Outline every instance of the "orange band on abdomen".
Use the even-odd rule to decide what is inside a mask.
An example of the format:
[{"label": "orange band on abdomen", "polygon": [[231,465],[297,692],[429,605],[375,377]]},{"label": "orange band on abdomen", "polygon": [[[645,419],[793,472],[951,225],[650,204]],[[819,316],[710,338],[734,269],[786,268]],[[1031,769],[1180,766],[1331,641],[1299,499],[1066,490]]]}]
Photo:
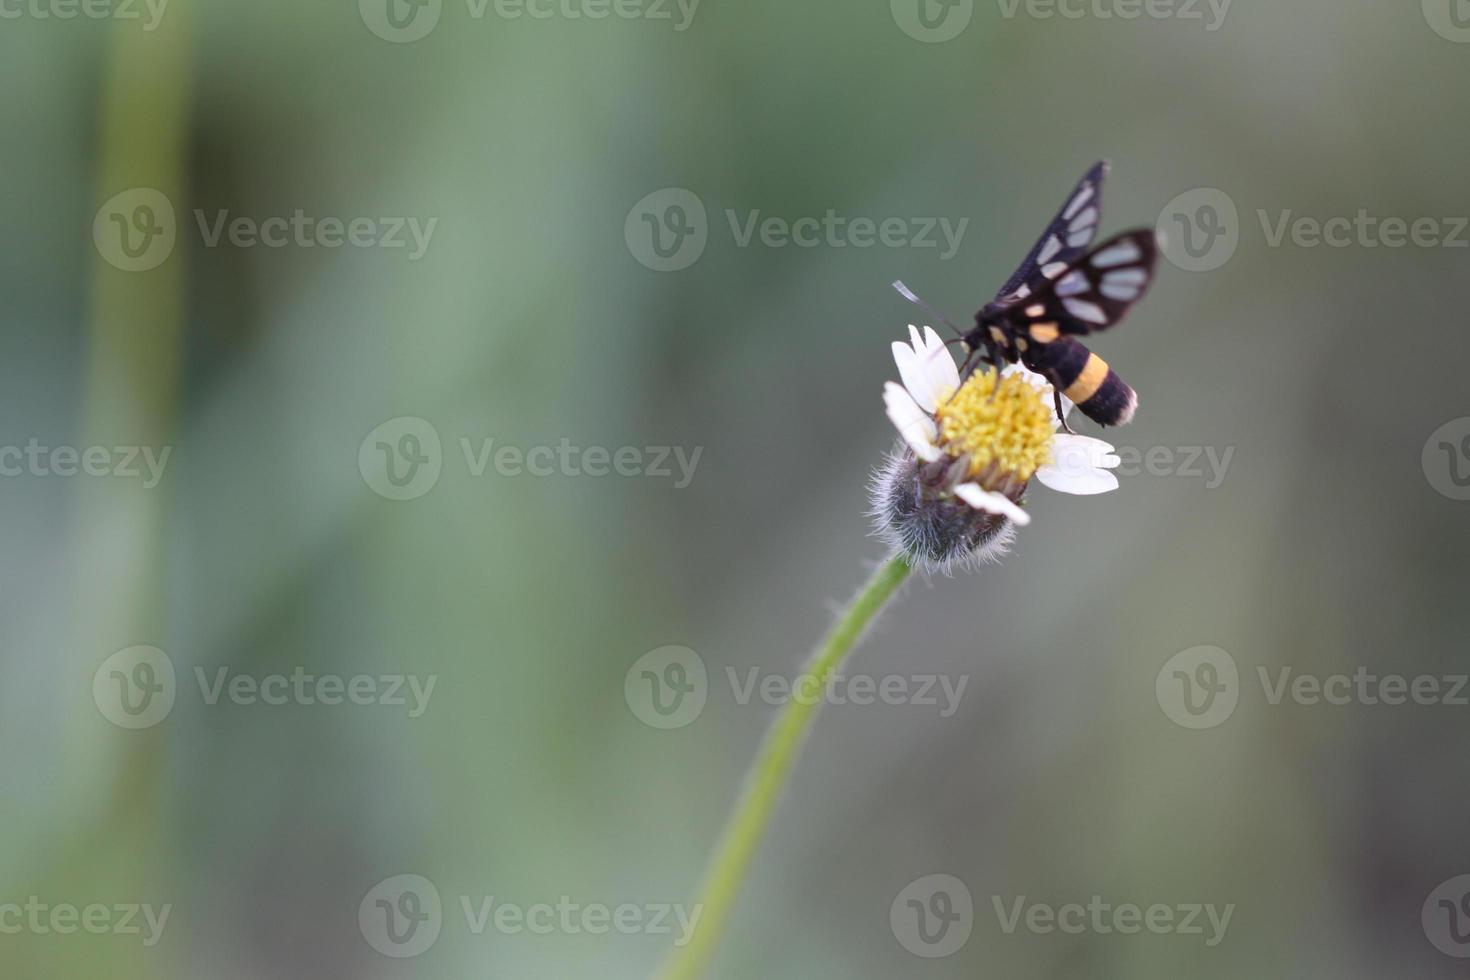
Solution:
[{"label": "orange band on abdomen", "polygon": [[1065,396],[1075,404],[1081,404],[1092,398],[1102,386],[1109,373],[1109,366],[1103,359],[1094,353],[1089,353],[1089,357],[1081,372],[1071,385],[1064,390]]}]

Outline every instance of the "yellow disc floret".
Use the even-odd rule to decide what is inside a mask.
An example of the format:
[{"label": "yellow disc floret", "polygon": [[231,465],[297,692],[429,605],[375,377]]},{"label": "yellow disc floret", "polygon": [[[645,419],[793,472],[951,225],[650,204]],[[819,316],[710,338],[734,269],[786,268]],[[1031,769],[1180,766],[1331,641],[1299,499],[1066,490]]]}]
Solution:
[{"label": "yellow disc floret", "polygon": [[996,372],[977,372],[966,381],[952,398],[938,406],[936,412],[940,441],[946,452],[955,457],[969,456],[971,478],[987,472],[1011,476],[1021,481],[1029,480],[1036,470],[1049,461],[1051,441],[1054,435],[1053,406],[1037,389],[1016,373],[1002,378],[996,391]]}]

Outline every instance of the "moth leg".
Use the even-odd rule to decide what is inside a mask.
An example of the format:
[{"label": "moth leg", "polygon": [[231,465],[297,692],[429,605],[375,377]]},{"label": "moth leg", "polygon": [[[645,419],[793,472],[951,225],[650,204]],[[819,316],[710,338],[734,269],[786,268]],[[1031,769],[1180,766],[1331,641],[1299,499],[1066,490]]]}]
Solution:
[{"label": "moth leg", "polygon": [[971,349],[966,352],[966,357],[959,370],[959,375],[962,382],[967,379],[972,370],[972,364],[980,353],[979,349]]},{"label": "moth leg", "polygon": [[1055,411],[1062,430],[1065,434],[1076,435],[1075,431],[1068,425],[1062,403],[1061,394],[1054,386],[1053,390]]},{"label": "moth leg", "polygon": [[987,338],[985,345],[985,358],[997,374],[996,380],[989,399],[993,401],[1000,388],[999,375],[1005,363],[1005,359],[993,339]]}]

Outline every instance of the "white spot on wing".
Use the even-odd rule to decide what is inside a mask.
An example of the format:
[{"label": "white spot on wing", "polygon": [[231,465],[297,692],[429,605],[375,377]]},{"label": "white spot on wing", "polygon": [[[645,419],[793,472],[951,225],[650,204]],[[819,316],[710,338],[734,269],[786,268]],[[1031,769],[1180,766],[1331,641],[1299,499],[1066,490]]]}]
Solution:
[{"label": "white spot on wing", "polygon": [[1053,280],[1070,267],[1067,263],[1057,262],[1045,266],[1042,271],[1044,276],[1049,280]]},{"label": "white spot on wing", "polygon": [[1105,312],[1097,305],[1089,302],[1072,298],[1062,300],[1066,310],[1078,319],[1096,324],[1108,324],[1108,318]]},{"label": "white spot on wing", "polygon": [[1148,280],[1148,274],[1146,270],[1139,268],[1132,268],[1109,272],[1104,275],[1104,281],[1108,283],[1142,285]]},{"label": "white spot on wing", "polygon": [[1120,301],[1131,301],[1136,299],[1141,292],[1137,285],[1109,283],[1104,282],[1099,291],[1106,297]]},{"label": "white spot on wing", "polygon": [[1068,205],[1063,215],[1063,219],[1070,221],[1076,214],[1094,196],[1095,188],[1089,184],[1082,188]]},{"label": "white spot on wing", "polygon": [[1092,229],[1087,229],[1075,233],[1070,236],[1067,243],[1074,248],[1080,248],[1086,246],[1092,237]]},{"label": "white spot on wing", "polygon": [[1073,271],[1063,278],[1056,287],[1056,294],[1061,297],[1074,296],[1088,291],[1091,286],[1086,275],[1080,271]]},{"label": "white spot on wing", "polygon": [[1050,235],[1038,256],[1038,263],[1043,264],[1050,263],[1057,253],[1061,251],[1062,243],[1055,235]]},{"label": "white spot on wing", "polygon": [[1069,230],[1073,232],[1094,227],[1097,223],[1099,218],[1099,210],[1095,208],[1089,208],[1072,220],[1069,226]]},{"label": "white spot on wing", "polygon": [[1099,268],[1108,268],[1138,261],[1142,256],[1136,244],[1131,241],[1125,241],[1098,252],[1092,258],[1092,264]]}]

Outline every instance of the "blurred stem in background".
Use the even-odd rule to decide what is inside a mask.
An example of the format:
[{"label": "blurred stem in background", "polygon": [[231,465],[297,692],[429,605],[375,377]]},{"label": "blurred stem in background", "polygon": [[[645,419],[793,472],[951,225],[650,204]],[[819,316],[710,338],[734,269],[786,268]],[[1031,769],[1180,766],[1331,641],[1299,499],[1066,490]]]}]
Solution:
[{"label": "blurred stem in background", "polygon": [[[167,446],[175,435],[183,325],[183,248],[154,268],[137,272],[118,269],[98,255],[94,267],[81,444]],[[123,19],[115,23],[98,103],[98,156],[95,190],[98,205],[123,191],[145,188],[162,193],[175,205],[175,216],[160,218],[177,226],[184,197],[190,79],[185,2],[174,0],[154,31],[144,32]],[[146,641],[128,637],[154,635],[162,624],[163,596],[159,587],[165,492],[162,488],[123,487],[113,482],[83,493],[78,537],[85,551],[79,600],[85,605],[86,620],[119,646]],[[124,527],[134,530],[128,536],[107,536],[108,530]]]},{"label": "blurred stem in background", "polygon": [[[138,272],[123,271],[94,253],[85,378],[77,445],[168,447],[175,437],[184,318],[184,277],[181,248],[155,268]],[[166,646],[165,545],[166,483],[149,488],[123,481],[80,481],[73,544],[76,589],[72,657],[87,670],[79,689],[87,690],[93,668],[110,653],[135,644]],[[132,188],[153,188],[181,209],[184,196],[191,65],[187,1],[174,0],[154,31],[140,31],[134,21],[114,20],[97,102],[97,152],[93,206]],[[73,752],[83,757],[113,756],[108,766],[74,765],[65,768],[74,774],[112,773],[111,787],[80,786],[78,798],[101,802],[60,872],[73,894],[124,893],[129,901],[164,901],[168,833],[158,812],[159,778],[164,769],[164,727],[130,733],[111,728],[91,710],[72,725]],[[70,969],[58,970],[54,948],[36,973],[95,975],[103,948],[83,942],[66,946]],[[106,948],[107,975],[121,978],[158,976],[158,960]]]},{"label": "blurred stem in background", "polygon": [[702,975],[724,931],[753,855],[765,832],[823,699],[822,694],[827,682],[911,572],[911,566],[897,554],[882,564],[840,617],[814,655],[802,679],[811,678],[808,696],[799,693],[801,681],[766,737],[713,858],[697,900],[699,918],[689,942],[671,955],[663,974],[665,980],[692,980]]}]

